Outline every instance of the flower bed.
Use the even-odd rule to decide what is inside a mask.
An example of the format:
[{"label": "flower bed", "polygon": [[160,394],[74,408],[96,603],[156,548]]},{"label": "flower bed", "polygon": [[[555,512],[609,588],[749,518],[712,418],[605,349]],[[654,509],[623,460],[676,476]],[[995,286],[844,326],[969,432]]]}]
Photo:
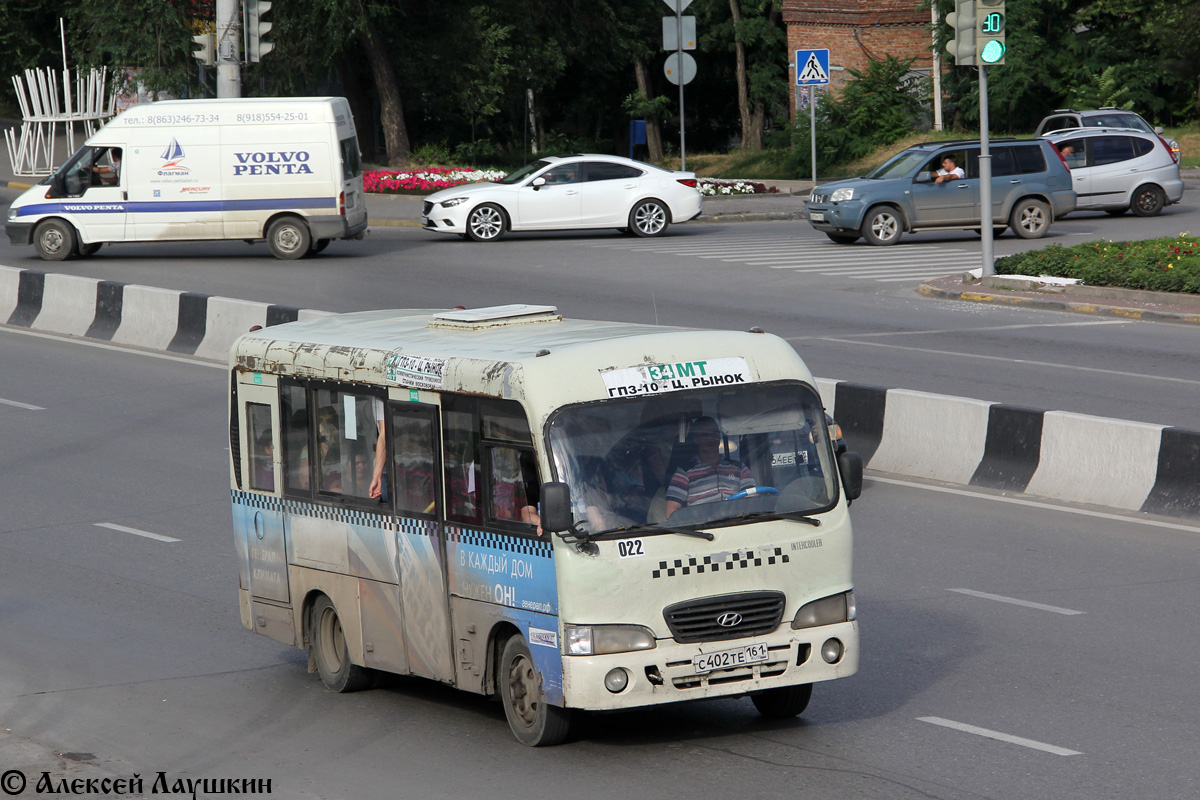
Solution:
[{"label": "flower bed", "polygon": [[[363,171],[364,191],[374,193],[426,193],[477,181],[497,181],[505,177],[506,173],[498,170],[477,170],[449,167],[427,167],[413,170],[401,170],[385,169]],[[757,182],[724,180],[709,178],[699,178],[698,189],[704,196],[716,196],[742,194],[777,193],[779,189]]]},{"label": "flower bed", "polygon": [[495,170],[476,170],[447,167],[427,167],[414,170],[392,170],[388,169],[363,171],[363,183],[365,192],[380,193],[430,192],[463,184],[481,181],[495,181],[504,177],[506,173]]},{"label": "flower bed", "polygon": [[1116,287],[1155,291],[1200,293],[1200,238],[1185,232],[1178,236],[1147,240],[1117,242],[1104,240],[1071,246],[1051,245],[1041,250],[1025,252],[997,259],[995,264],[996,274],[1039,276],[1044,275],[1078,279],[1086,285]]}]

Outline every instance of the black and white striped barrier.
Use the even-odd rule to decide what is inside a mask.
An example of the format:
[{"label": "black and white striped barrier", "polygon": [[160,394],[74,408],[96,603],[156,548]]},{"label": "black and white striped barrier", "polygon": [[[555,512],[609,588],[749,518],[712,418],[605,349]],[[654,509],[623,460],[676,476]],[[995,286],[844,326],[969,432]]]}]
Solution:
[{"label": "black and white striped barrier", "polygon": [[1166,426],[1096,417],[1069,412],[1037,410],[977,400],[817,379],[826,407],[841,425],[848,447],[858,451],[869,469],[964,485],[978,486],[1074,502],[1176,517],[1200,518],[1200,432]]},{"label": "black and white striped barrier", "polygon": [[233,341],[256,325],[263,327],[332,313],[81,277],[0,266],[0,319],[10,325],[225,361]]}]

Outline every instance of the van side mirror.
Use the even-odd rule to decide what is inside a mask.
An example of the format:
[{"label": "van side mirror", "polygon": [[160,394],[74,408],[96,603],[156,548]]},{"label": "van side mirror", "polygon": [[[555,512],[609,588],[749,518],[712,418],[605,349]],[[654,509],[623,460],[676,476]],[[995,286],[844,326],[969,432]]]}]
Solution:
[{"label": "van side mirror", "polygon": [[574,523],[571,511],[570,490],[568,484],[561,482],[547,482],[542,484],[540,489],[541,523],[543,530],[554,533],[572,530]]},{"label": "van side mirror", "polygon": [[863,462],[859,453],[852,451],[840,453],[837,458],[838,467],[848,504],[859,497],[862,493],[863,481]]}]

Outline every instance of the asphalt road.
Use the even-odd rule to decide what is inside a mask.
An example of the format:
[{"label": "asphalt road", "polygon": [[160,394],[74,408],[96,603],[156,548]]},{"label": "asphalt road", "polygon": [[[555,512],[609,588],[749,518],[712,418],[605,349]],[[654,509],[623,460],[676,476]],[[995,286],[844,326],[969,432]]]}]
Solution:
[{"label": "asphalt road", "polygon": [[[979,238],[968,232],[911,235],[891,248],[834,245],[804,222],[777,222],[681,225],[657,241],[630,239],[615,232],[513,235],[493,245],[479,245],[410,228],[376,226],[364,242],[335,242],[321,256],[296,262],[275,261],[262,243],[250,246],[241,242],[107,245],[93,258],[50,264],[38,260],[31,250],[0,243],[0,264],[295,306],[341,311],[394,307],[443,307],[525,302],[554,304],[571,316],[719,328],[761,327],[789,338],[820,377],[1200,430],[1200,328],[1179,325],[1138,322],[929,299],[914,292],[921,280],[979,265]],[[1157,218],[1079,213],[1055,224],[1045,240],[1025,241],[1007,234],[996,241],[997,256],[1051,243],[1071,244],[1098,238],[1146,238],[1200,230],[1200,209],[1191,203],[1194,190]]]},{"label": "asphalt road", "polygon": [[513,741],[498,705],[427,682],[398,679],[382,689],[346,696],[327,693],[306,669],[303,654],[241,629],[236,600],[237,567],[230,528],[223,370],[195,360],[160,357],[4,329],[0,331],[0,418],[5,440],[0,499],[0,773],[18,769],[29,779],[142,775],[147,796],[158,772],[176,778],[271,779],[274,798],[596,798],[761,797],[1110,799],[1191,797],[1200,789],[1193,762],[1200,726],[1199,641],[1192,635],[1200,529],[1173,527],[874,477],[855,506],[856,586],[864,656],[859,676],[817,687],[810,710],[798,721],[766,723],[745,699],[588,717],[568,745],[533,751]]}]

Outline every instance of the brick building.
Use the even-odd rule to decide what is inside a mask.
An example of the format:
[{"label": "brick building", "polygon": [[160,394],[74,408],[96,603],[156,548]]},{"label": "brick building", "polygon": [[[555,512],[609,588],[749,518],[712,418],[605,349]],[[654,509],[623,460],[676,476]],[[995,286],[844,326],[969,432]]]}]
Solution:
[{"label": "brick building", "polygon": [[[825,48],[830,51],[830,89],[835,90],[852,79],[846,69],[865,70],[870,60],[880,60],[889,55],[903,59],[916,58],[912,70],[928,76],[933,66],[930,29],[932,20],[930,9],[921,10],[921,0],[874,0],[869,3],[862,0],[782,0],[782,17],[787,31],[788,57],[791,62],[796,50]],[[788,71],[793,115],[797,104],[794,66]]]}]

